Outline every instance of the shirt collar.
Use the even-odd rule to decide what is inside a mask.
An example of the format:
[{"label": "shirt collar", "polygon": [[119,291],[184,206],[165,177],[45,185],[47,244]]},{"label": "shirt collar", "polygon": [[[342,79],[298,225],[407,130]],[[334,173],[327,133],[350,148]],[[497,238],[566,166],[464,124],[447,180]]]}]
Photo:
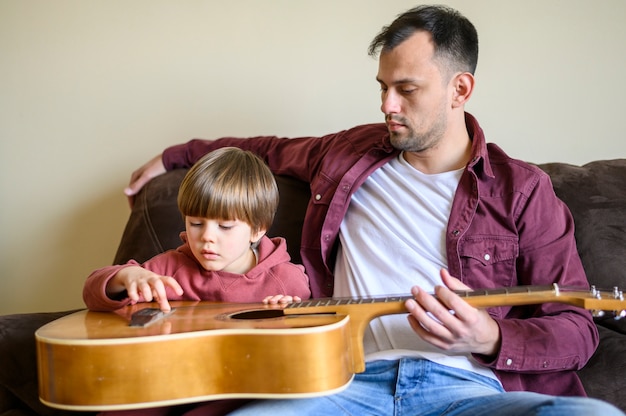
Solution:
[{"label": "shirt collar", "polygon": [[488,176],[493,178],[494,176],[489,159],[486,141],[483,131],[475,117],[466,112],[465,115],[465,120],[468,133],[472,141],[472,147],[471,152],[472,156],[468,164],[468,169],[476,171],[482,168],[483,172]]}]

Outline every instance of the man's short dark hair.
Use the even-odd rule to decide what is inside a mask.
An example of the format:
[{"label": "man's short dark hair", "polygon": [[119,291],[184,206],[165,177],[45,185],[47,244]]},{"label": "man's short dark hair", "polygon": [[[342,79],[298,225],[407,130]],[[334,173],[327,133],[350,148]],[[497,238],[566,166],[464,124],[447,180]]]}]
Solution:
[{"label": "man's short dark hair", "polygon": [[426,5],[416,7],[401,14],[388,26],[383,27],[382,31],[374,38],[369,47],[369,54],[373,56],[393,49],[418,31],[425,31],[431,33],[435,49],[435,57],[445,61],[445,65],[454,72],[458,71],[474,73],[476,69],[478,57],[478,34],[472,23],[456,10],[445,6],[430,6]]}]

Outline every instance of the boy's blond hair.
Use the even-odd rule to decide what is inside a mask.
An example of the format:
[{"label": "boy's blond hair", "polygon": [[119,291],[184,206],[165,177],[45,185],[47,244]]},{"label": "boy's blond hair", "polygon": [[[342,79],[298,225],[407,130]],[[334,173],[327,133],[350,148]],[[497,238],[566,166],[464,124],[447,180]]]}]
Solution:
[{"label": "boy's blond hair", "polygon": [[225,147],[209,153],[194,164],[182,181],[178,195],[178,206],[183,216],[199,217],[223,220],[240,220],[251,226],[253,232],[270,229],[278,206],[279,194],[275,179],[265,162],[251,152],[232,147]]}]

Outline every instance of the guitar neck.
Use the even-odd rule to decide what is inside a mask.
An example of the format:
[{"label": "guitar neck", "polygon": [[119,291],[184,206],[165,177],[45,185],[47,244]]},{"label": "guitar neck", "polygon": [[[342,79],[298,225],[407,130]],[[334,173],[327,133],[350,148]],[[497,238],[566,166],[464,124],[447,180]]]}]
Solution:
[{"label": "guitar neck", "polygon": [[[551,302],[568,304],[591,310],[611,310],[615,311],[624,309],[624,301],[623,292],[616,287],[611,291],[601,291],[592,286],[590,290],[575,288],[560,288],[557,283],[550,286],[520,286],[505,288],[471,290],[454,292],[471,305],[478,308],[483,308],[503,306],[516,306],[547,303]],[[407,295],[397,296],[365,297],[355,298],[330,298],[312,299],[287,305],[284,314],[293,314],[302,313],[304,308],[307,313],[336,313],[350,311],[368,310],[373,317],[389,314],[400,313],[405,313],[404,302],[413,296]]]},{"label": "guitar neck", "polygon": [[[455,292],[471,305],[477,308],[484,308],[504,306],[516,306],[549,303],[562,303],[596,311],[610,310],[615,312],[618,317],[624,316],[626,307],[622,291],[616,288],[609,292],[598,291],[594,287],[590,290],[567,288],[561,288],[555,284],[551,286],[520,286],[508,288],[468,291],[457,291]],[[309,314],[340,314],[349,316],[354,347],[353,356],[353,363],[355,372],[363,372],[365,365],[362,339],[366,328],[372,319],[383,315],[407,313],[404,302],[412,297],[410,295],[364,298],[337,298],[313,299],[287,305],[283,311],[284,315]]]}]

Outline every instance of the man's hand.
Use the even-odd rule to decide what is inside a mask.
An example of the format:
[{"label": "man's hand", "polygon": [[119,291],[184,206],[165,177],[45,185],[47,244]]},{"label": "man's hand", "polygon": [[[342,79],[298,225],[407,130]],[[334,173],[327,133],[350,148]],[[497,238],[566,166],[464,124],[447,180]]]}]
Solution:
[{"label": "man's hand", "polygon": [[125,188],[124,192],[128,198],[130,207],[132,208],[134,201],[134,197],[145,184],[155,177],[160,175],[166,172],[162,159],[162,155],[157,155],[131,174],[131,178],[128,187]]},{"label": "man's hand", "polygon": [[409,322],[412,328],[421,338],[435,346],[447,351],[476,353],[491,356],[496,354],[500,345],[500,334],[498,325],[485,310],[474,308],[452,291],[457,290],[469,290],[471,289],[449,274],[447,270],[442,269],[441,276],[445,286],[436,286],[435,291],[436,298],[415,286],[411,289],[414,299],[407,300],[405,304],[409,314]]},{"label": "man's hand", "polygon": [[154,300],[158,303],[161,310],[168,313],[171,309],[166,294],[166,287],[171,287],[177,295],[182,296],[183,290],[179,283],[172,277],[166,276],[162,276],[138,266],[131,266],[120,269],[108,283],[106,289],[107,296],[112,297],[126,289],[130,299],[136,303],[140,298],[140,294],[148,302]]}]

